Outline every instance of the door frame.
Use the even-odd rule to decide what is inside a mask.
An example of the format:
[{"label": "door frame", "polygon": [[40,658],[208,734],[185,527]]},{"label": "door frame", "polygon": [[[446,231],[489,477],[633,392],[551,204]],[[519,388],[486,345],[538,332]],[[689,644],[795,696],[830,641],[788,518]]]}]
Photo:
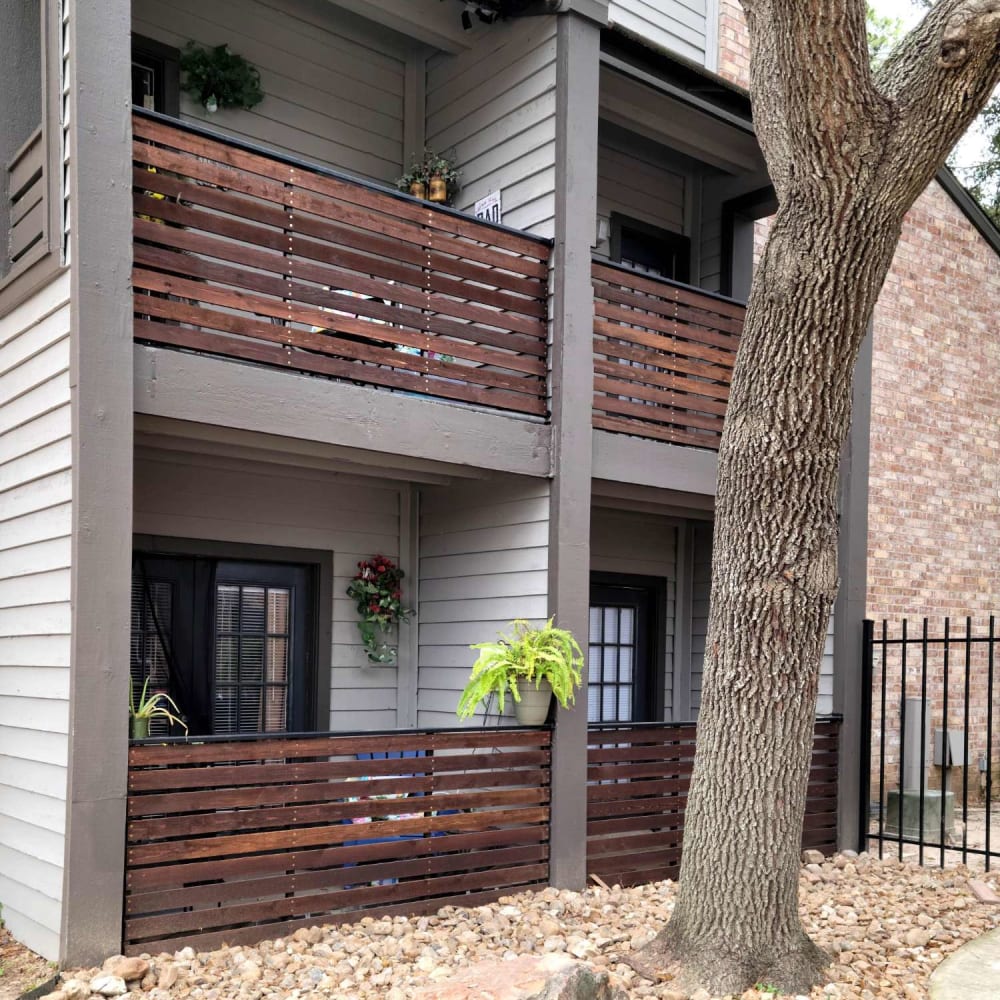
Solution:
[{"label": "door frame", "polygon": [[183,556],[235,561],[280,563],[308,566],[313,569],[315,581],[311,618],[314,624],[311,648],[307,647],[307,700],[314,708],[317,732],[329,732],[332,669],[333,551],[321,550],[141,534],[134,534],[132,551],[157,556]]},{"label": "door frame", "polygon": [[651,721],[663,721],[665,700],[665,669],[666,639],[665,634],[667,581],[664,577],[592,570],[590,574],[589,587],[591,591],[595,586],[624,587],[649,591],[652,601],[649,628],[648,655],[653,668],[645,682],[646,689],[645,693]]}]

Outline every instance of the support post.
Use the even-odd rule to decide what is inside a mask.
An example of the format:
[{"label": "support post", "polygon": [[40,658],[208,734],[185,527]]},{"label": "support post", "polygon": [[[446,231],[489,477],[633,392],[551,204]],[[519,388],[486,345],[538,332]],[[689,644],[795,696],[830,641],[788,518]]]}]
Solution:
[{"label": "support post", "polygon": [[852,422],[841,463],[841,516],[838,560],[841,583],[834,611],[834,710],[844,715],[840,735],[838,791],[838,849],[860,850],[859,831],[863,818],[859,812],[862,777],[862,727],[866,722],[863,708],[865,683],[860,644],[866,611],[867,577],[868,505],[873,334],[870,328],[859,353],[854,378]]},{"label": "support post", "polygon": [[[586,649],[589,619],[590,523],[592,458],[593,334],[593,295],[591,281],[591,250],[596,218],[596,174],[600,24],[570,7],[557,17],[557,71],[555,237],[551,291],[553,305],[551,359],[552,465],[549,542],[549,608],[560,626],[571,630]],[[586,878],[586,798],[587,700],[585,687],[571,710],[558,709],[553,742],[550,882],[561,888],[582,888]]]},{"label": "support post", "polygon": [[71,306],[72,498],[70,700],[67,803],[60,961],[65,966],[91,965],[120,950],[125,856],[125,810],[127,781],[133,435],[132,313],[130,282],[132,256],[130,76],[130,0],[65,0],[68,31],[69,170]]}]

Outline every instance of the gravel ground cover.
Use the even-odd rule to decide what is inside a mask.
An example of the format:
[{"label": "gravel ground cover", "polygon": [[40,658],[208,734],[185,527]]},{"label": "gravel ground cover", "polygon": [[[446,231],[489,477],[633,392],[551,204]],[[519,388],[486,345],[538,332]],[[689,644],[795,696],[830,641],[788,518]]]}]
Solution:
[{"label": "gravel ground cover", "polygon": [[[197,954],[190,947],[171,955],[150,956],[130,969],[127,1000],[261,1000],[268,999],[406,1000],[418,986],[449,979],[455,970],[481,960],[560,952],[609,968],[633,998],[679,999],[668,982],[649,982],[626,963],[629,953],[643,945],[671,914],[676,886],[666,882],[628,889],[594,886],[580,893],[548,889],[506,897],[495,904],[470,910],[448,907],[429,917],[364,918],[358,923],[299,930],[285,939]],[[980,902],[969,889],[969,877],[984,877],[960,865],[942,870],[862,856],[839,855],[820,863],[805,864],[801,876],[801,907],[806,929],[833,957],[826,984],[813,990],[809,1000],[919,1000],[927,995],[927,980],[935,967],[962,944],[1000,925],[1000,906]],[[85,1000],[97,985],[108,995],[121,995],[127,986],[119,979],[108,985],[109,962],[104,969],[68,971],[56,1000]],[[744,1000],[773,994],[748,990]]]}]

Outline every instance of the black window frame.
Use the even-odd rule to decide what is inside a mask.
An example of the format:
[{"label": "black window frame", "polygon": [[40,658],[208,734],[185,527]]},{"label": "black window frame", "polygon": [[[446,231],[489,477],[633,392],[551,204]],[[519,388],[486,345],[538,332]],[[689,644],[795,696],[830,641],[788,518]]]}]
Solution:
[{"label": "black window frame", "polygon": [[[236,542],[223,542],[136,534],[133,538],[133,567],[138,557],[168,560],[182,558],[220,563],[273,563],[307,568],[312,572],[311,607],[306,608],[310,624],[304,650],[307,662],[303,689],[294,697],[303,699],[301,717],[305,720],[304,729],[288,728],[288,732],[328,732],[329,728],[332,667],[333,552]],[[198,647],[195,655],[202,660],[205,683],[214,677],[213,649],[215,633],[214,610],[214,593],[210,609],[196,603],[190,618],[192,647]],[[288,725],[292,725],[291,704]],[[186,620],[180,627],[187,629]]]},{"label": "black window frame", "polygon": [[690,285],[691,273],[692,242],[690,237],[618,212],[611,212],[610,217],[609,258],[616,263],[622,263],[622,245],[624,231],[632,231],[643,237],[655,240],[663,244],[669,254],[677,261],[683,263],[682,273],[668,279],[686,285]]},{"label": "black window frame", "polygon": [[[591,571],[588,606],[593,606],[595,593],[601,590],[638,590],[649,596],[649,634],[641,643],[637,634],[633,682],[632,722],[663,721],[665,710],[665,685],[667,580],[662,577],[633,574]],[[644,649],[646,661],[652,666],[645,672],[640,685],[638,678],[640,649]],[[589,630],[587,666],[589,670]]]},{"label": "black window frame", "polygon": [[159,95],[162,106],[155,107],[156,112],[175,118],[180,117],[180,50],[157,40],[133,32],[131,36],[131,55],[133,64],[138,56],[160,71],[161,86]]}]

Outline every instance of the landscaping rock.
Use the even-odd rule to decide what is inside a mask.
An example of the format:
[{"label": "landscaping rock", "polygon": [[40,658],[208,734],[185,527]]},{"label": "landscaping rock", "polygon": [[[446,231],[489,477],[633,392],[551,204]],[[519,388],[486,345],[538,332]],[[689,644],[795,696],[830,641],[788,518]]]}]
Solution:
[{"label": "landscaping rock", "polygon": [[98,994],[105,997],[120,996],[124,994],[128,991],[125,981],[121,977],[109,975],[101,975],[90,981],[89,988],[91,993]]},{"label": "landscaping rock", "polygon": [[[124,1000],[412,1000],[463,997],[447,991],[479,962],[500,970],[482,989],[505,987],[519,962],[540,960],[577,966],[572,957],[581,957],[598,973],[607,976],[608,996],[642,1000],[691,1000],[672,983],[646,980],[625,963],[630,954],[649,941],[671,916],[677,887],[667,881],[633,888],[591,886],[579,892],[549,888],[505,897],[495,903],[468,909],[450,906],[427,916],[365,917],[352,924],[310,928],[256,946],[240,945],[199,953],[190,947],[152,959],[150,972]],[[825,974],[841,1000],[913,1000],[926,995],[929,974],[964,943],[1000,925],[1000,907],[978,903],[968,888],[970,879],[989,882],[991,877],[960,865],[942,871],[892,859],[886,864],[866,854],[807,861],[800,874],[801,913],[806,932],[835,959]],[[66,1000],[91,1000],[91,980],[108,975],[106,969],[68,971],[60,988]],[[819,986],[807,1000],[830,1000],[833,990]]]},{"label": "landscaping rock", "polygon": [[541,959],[522,957],[513,961],[480,963],[450,978],[448,982],[417,989],[412,995],[413,1000],[626,1000],[626,993],[612,985],[608,973],[565,957],[552,955]]},{"label": "landscaping rock", "polygon": [[110,976],[120,978],[127,983],[141,980],[149,973],[150,964],[147,960],[136,957],[115,956],[106,960],[103,966],[103,972]]}]

